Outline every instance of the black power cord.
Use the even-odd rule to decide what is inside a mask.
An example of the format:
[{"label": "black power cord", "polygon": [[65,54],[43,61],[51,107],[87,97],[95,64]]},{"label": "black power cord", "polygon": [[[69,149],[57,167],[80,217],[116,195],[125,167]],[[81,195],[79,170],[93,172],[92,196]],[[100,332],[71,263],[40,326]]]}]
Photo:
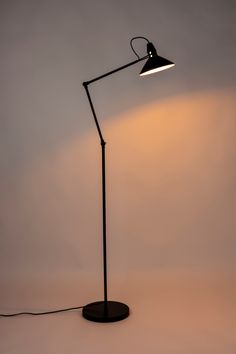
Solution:
[{"label": "black power cord", "polygon": [[135,50],[133,46],[132,42],[137,39],[143,39],[147,41],[149,44],[149,40],[145,37],[141,36],[136,36],[138,37],[133,37],[130,41],[130,45],[132,50],[139,60],[140,58],[140,57],[136,51]]},{"label": "black power cord", "polygon": [[29,315],[36,316],[52,314],[57,313],[69,311],[76,310],[83,308],[85,306],[80,306],[78,307],[74,307],[62,309],[49,311],[41,312],[21,312],[9,314],[0,314],[0,317],[11,317],[23,315]]}]

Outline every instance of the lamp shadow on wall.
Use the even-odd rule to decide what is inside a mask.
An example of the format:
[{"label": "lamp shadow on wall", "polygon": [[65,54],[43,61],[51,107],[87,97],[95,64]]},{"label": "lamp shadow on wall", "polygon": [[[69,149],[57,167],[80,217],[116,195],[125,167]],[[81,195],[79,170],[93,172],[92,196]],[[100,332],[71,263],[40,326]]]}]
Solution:
[{"label": "lamp shadow on wall", "polygon": [[[235,159],[235,89],[201,92],[177,97],[129,111],[114,119],[101,122],[107,143],[108,243],[111,267],[117,270],[129,269],[198,268],[203,268],[227,270],[235,266],[235,258],[233,254],[235,247],[235,170],[233,166]],[[63,270],[69,269],[96,270],[101,261],[101,248],[100,241],[101,225],[100,204],[101,200],[100,151],[98,138],[94,130],[61,146],[52,153],[32,162],[24,171],[14,191],[6,191],[1,202],[3,206],[3,246],[1,250],[1,263],[4,268],[13,271],[25,270],[30,266],[36,272],[48,269]],[[14,249],[10,246],[14,241]]]}]

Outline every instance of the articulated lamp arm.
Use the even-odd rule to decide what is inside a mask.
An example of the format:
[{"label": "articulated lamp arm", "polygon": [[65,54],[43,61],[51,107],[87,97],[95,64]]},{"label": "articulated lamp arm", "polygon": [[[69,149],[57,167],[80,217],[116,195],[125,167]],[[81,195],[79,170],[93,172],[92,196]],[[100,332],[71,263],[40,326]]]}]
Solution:
[{"label": "articulated lamp arm", "polygon": [[101,144],[105,144],[105,143],[98,120],[96,114],[88,88],[89,84],[90,84],[101,79],[113,74],[124,69],[137,63],[148,58],[149,56],[147,55],[145,56],[137,59],[127,64],[110,71],[91,80],[84,82],[83,83],[84,88],[85,88],[88,99],[93,116],[96,126],[101,142]]}]

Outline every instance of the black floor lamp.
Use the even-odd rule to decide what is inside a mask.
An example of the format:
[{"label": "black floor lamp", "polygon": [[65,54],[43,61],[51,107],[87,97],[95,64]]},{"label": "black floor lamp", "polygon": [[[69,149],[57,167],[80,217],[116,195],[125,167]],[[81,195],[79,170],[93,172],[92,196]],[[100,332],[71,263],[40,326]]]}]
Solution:
[{"label": "black floor lamp", "polygon": [[[140,73],[140,76],[143,76],[167,69],[175,65],[174,63],[158,55],[154,46],[147,38],[138,36],[131,39],[130,45],[137,58],[137,59],[127,64],[99,76],[89,81],[83,82],[83,85],[85,89],[96,126],[100,138],[102,157],[102,204],[103,226],[103,262],[104,284],[104,299],[105,300],[91,303],[83,307],[82,313],[84,318],[91,321],[98,322],[115,322],[124,319],[129,316],[129,307],[125,304],[115,301],[108,301],[107,286],[107,258],[106,235],[106,187],[105,164],[105,147],[106,143],[104,139],[98,122],[93,103],[92,102],[88,87],[92,83],[113,74],[137,63],[146,59],[148,59]],[[135,39],[143,39],[147,41],[147,54],[141,58],[134,49],[132,44]]]}]

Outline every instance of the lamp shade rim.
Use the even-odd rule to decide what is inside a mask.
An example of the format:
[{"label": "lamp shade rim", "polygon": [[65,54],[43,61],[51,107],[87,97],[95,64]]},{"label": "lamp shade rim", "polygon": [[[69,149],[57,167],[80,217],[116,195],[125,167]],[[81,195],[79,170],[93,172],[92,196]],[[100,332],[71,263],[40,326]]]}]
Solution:
[{"label": "lamp shade rim", "polygon": [[149,57],[147,61],[143,67],[140,73],[140,76],[144,76],[147,75],[161,71],[165,70],[174,66],[175,66],[175,63],[163,57],[157,55]]}]

